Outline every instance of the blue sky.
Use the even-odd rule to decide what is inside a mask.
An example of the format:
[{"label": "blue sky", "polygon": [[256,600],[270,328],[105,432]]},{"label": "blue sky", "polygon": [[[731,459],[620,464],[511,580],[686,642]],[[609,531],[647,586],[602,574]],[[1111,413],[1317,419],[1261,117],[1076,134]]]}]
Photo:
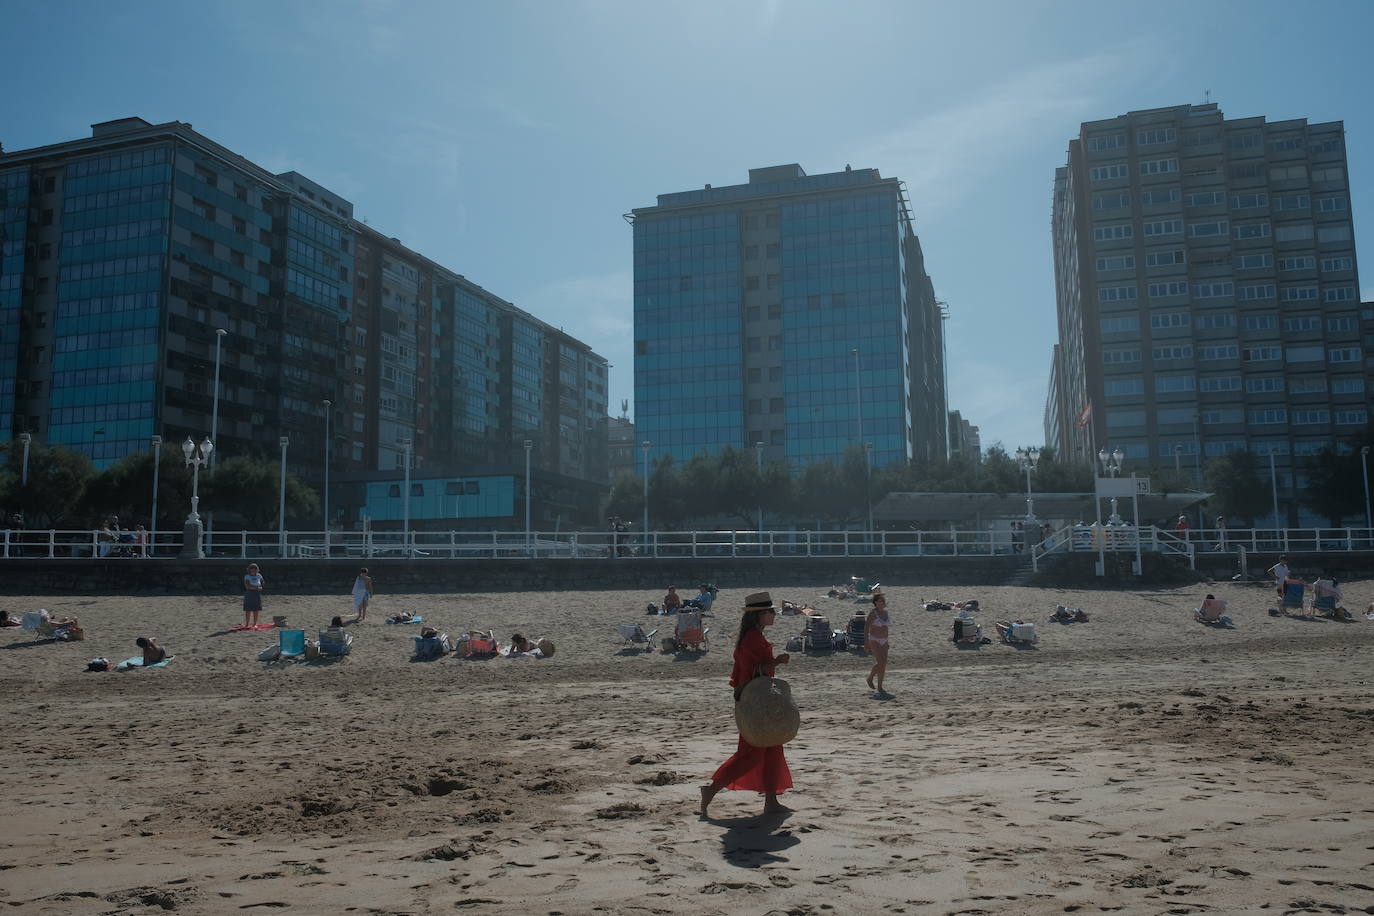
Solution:
[{"label": "blue sky", "polygon": [[352,200],[359,218],[588,343],[612,361],[611,412],[632,395],[631,231],[620,215],[667,192],[744,182],[749,168],[797,161],[810,173],[869,166],[906,181],[936,294],[949,302],[950,405],[982,428],[984,444],[1039,444],[1055,319],[1049,219],[1053,175],[1081,121],[1212,98],[1228,116],[1346,123],[1358,254],[1366,266],[1363,299],[1374,299],[1374,262],[1369,258],[1374,151],[1367,41],[1374,23],[1374,4],[1366,0],[1104,3],[698,0],[688,3],[435,0],[22,3],[0,3],[0,53],[9,82],[0,99],[0,141],[10,151],[85,136],[91,123],[135,114],[151,121],[181,120],[274,172],[295,169]]}]

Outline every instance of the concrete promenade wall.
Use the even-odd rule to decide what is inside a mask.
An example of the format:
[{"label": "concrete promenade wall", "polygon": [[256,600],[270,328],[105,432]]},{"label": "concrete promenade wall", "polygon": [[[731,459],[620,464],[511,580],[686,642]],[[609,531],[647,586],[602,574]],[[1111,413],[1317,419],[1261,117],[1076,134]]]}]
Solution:
[{"label": "concrete promenade wall", "polygon": [[[1002,584],[1027,563],[1025,557],[836,558],[568,559],[507,560],[375,559],[365,561],[380,593],[426,593],[611,589],[640,589],[659,594],[670,584],[686,594],[700,582],[710,582],[724,589],[739,590],[783,584],[812,585],[819,594],[829,585],[857,575],[894,585]],[[239,559],[172,560],[112,559],[25,559],[0,560],[0,593],[132,594],[136,593],[238,594],[247,561]],[[259,560],[269,594],[346,594],[361,564],[357,560]]]}]

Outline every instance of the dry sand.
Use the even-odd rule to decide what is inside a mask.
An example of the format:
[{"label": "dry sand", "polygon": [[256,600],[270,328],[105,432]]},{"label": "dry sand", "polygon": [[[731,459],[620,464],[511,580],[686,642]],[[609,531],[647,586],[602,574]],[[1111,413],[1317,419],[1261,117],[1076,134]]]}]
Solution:
[{"label": "dry sand", "polygon": [[[802,733],[787,751],[797,788],[783,797],[794,813],[763,821],[757,794],[721,793],[707,821],[696,817],[697,786],[734,746],[729,655],[742,596],[767,584],[740,583],[720,595],[709,652],[697,657],[626,651],[615,636],[617,622],[672,623],[642,613],[661,591],[392,596],[380,591],[346,661],[263,666],[255,658],[274,634],[224,632],[242,618],[232,597],[3,597],[0,607],[80,615],[89,641],[36,644],[28,632],[0,631],[3,743],[0,759],[0,905],[31,914],[233,913],[279,909],[294,913],[797,913],[1374,913],[1374,791],[1370,790],[1374,624],[1270,618],[1271,590],[1227,583],[1212,589],[1230,601],[1235,630],[1211,630],[1189,619],[1205,588],[1079,592],[1017,588],[933,589],[886,587],[895,624],[888,698],[876,698],[862,684],[868,661],[856,654],[799,657],[785,670],[803,710]],[[415,628],[382,624],[396,610],[416,612],[453,634],[474,626],[555,638],[559,651],[547,660],[410,661]],[[951,613],[919,611],[920,598],[981,599],[984,624],[1008,616],[1043,621],[1056,602],[1086,607],[1093,621],[1065,626],[1042,623],[1039,647],[958,649],[947,641]],[[264,612],[312,630],[352,608],[348,598],[274,596],[270,563]],[[178,657],[164,670],[85,674],[90,657],[126,658],[142,633],[154,634]],[[814,601],[840,626],[852,606],[821,598],[822,584],[772,586],[774,597]],[[1347,607],[1362,609],[1374,596],[1374,581],[1346,583]],[[797,618],[782,617],[770,634],[776,644],[801,630]]]}]

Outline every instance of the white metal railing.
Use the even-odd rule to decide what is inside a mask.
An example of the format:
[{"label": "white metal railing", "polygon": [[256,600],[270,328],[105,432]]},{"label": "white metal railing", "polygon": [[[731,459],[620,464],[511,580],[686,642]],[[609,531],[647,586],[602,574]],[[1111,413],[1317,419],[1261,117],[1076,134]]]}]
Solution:
[{"label": "white metal railing", "polygon": [[[1049,555],[1076,552],[1136,551],[1160,553],[1186,557],[1214,552],[1282,552],[1295,553],[1374,550],[1374,528],[1217,529],[1173,531],[1149,527],[1091,525],[1062,527],[1043,540],[1019,540],[1006,530],[963,531],[959,530],[903,531],[804,530],[662,531],[615,535],[604,532],[532,532],[527,539],[525,532],[348,531],[290,531],[230,531],[205,533],[203,544],[206,555],[221,558],[404,558],[427,559],[609,558],[613,555],[623,558],[802,557],[981,557],[1027,553],[1033,563]],[[0,530],[0,558],[178,558],[182,551],[182,532],[158,532],[155,541],[139,543],[132,532],[122,532],[113,540],[98,530]]]}]

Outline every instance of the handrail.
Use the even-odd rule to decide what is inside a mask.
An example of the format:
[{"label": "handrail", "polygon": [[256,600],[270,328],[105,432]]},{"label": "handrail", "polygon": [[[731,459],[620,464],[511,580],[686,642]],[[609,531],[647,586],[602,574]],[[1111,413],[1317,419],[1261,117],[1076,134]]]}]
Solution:
[{"label": "handrail", "polygon": [[[1217,552],[1278,553],[1374,551],[1374,528],[1284,528],[1168,530],[1150,526],[1068,526],[1053,531],[1046,539],[1021,543],[1010,531],[805,529],[650,531],[629,539],[599,532],[464,531],[286,531],[284,538],[280,531],[218,531],[204,534],[205,556],[243,560],[285,557],[302,559],[351,558],[467,559],[606,558],[617,552],[620,558],[707,559],[713,557],[991,557],[1027,553],[1034,568],[1047,556],[1087,551],[1136,551],[1163,554],[1191,559]],[[160,530],[155,544],[137,544],[131,532],[120,532],[117,541],[101,530],[27,530],[0,528],[0,558],[82,559],[146,557],[162,559],[179,557],[183,549],[181,532]]]}]

